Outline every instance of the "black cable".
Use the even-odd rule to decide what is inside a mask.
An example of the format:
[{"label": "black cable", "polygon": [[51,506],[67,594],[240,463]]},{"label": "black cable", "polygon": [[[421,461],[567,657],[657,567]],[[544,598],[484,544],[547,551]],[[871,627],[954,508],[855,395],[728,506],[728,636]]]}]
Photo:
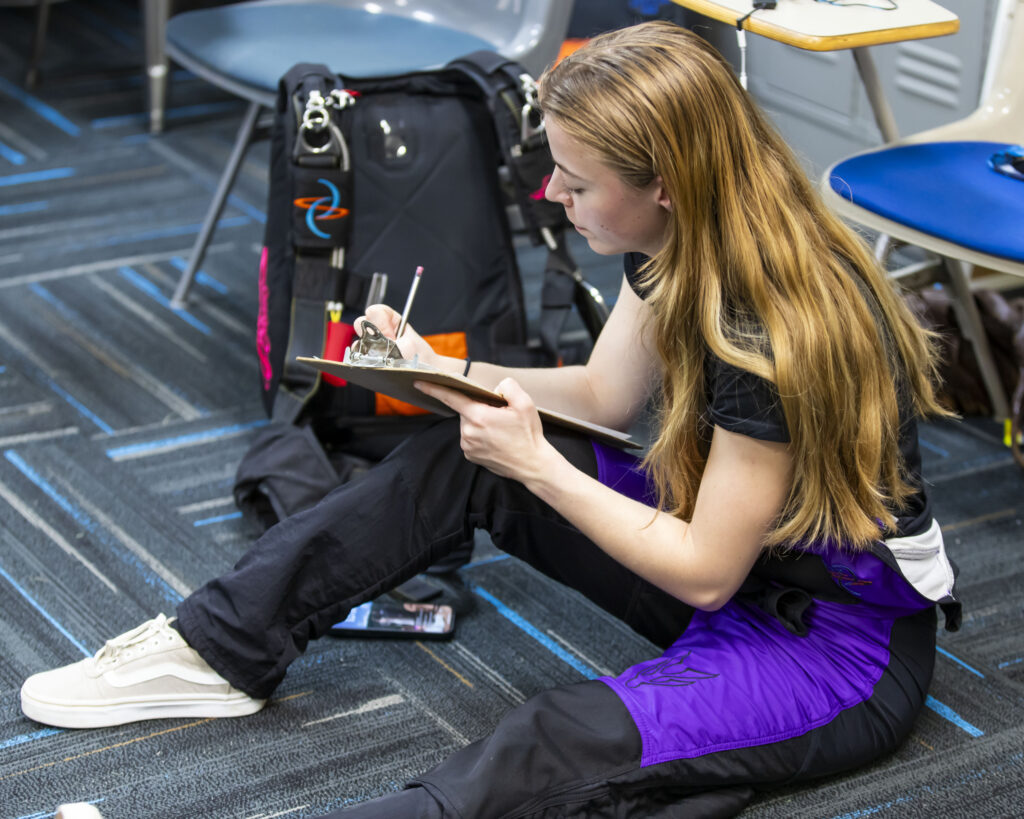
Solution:
[{"label": "black cable", "polygon": [[766,9],[772,9],[776,8],[777,0],[754,0],[752,9],[742,17],[737,20],[736,25],[737,30],[742,30],[747,19],[756,11]]},{"label": "black cable", "polygon": [[837,7],[864,7],[878,10],[891,11],[898,9],[898,5],[897,0],[882,0],[882,2],[888,2],[888,6],[877,5],[873,3],[857,2],[847,2],[844,0],[816,0],[816,2],[824,2]]}]

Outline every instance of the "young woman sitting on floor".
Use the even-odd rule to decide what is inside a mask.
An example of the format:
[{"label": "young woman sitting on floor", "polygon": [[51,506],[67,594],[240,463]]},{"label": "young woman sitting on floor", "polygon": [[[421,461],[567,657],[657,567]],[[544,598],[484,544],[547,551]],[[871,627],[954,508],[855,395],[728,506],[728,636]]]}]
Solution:
[{"label": "young woman sitting on floor", "polygon": [[[823,206],[802,170],[720,56],[700,38],[672,24],[657,21],[599,36],[544,75],[540,98],[555,165],[547,190],[598,254],[623,254],[625,274],[615,308],[586,366],[517,371],[473,361],[470,377],[503,393],[509,405],[496,409],[434,385],[421,388],[458,412],[403,445],[359,482],[338,488],[314,508],[276,525],[228,572],[185,599],[172,622],[160,617],[108,644],[96,657],[28,679],[21,692],[25,715],[54,726],[89,727],[160,717],[235,716],[259,711],[296,657],[352,608],[411,578],[484,527],[498,546],[584,594],[666,651],[618,675],[547,690],[506,714],[492,734],[458,752],[400,792],[351,808],[345,817],[722,816],[736,813],[761,789],[843,771],[883,757],[905,739],[927,695],[935,651],[936,601],[947,606],[947,627],[956,627],[953,575],[921,481],[916,418],[935,412],[933,350],[860,240]],[[579,435],[542,427],[535,405],[626,431],[654,397],[658,411],[656,437],[642,463]],[[465,362],[436,355],[410,327],[400,341],[403,354],[460,374]],[[373,306],[366,317],[392,337],[399,318],[389,307]]]}]

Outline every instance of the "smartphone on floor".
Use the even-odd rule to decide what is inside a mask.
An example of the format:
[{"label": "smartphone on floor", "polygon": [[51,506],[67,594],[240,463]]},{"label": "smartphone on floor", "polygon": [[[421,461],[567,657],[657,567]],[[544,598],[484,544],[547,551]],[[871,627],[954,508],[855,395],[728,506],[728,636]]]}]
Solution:
[{"label": "smartphone on floor", "polygon": [[389,597],[382,597],[353,608],[346,619],[332,626],[329,633],[336,637],[392,637],[416,639],[449,639],[454,633],[455,616],[451,606],[399,601]]}]

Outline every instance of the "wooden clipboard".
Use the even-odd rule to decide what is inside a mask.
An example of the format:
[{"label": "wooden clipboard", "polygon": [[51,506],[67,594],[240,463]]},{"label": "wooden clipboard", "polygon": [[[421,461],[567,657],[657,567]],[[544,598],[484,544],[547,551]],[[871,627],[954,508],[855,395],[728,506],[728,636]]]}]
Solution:
[{"label": "wooden clipboard", "polygon": [[[455,414],[450,408],[415,388],[413,381],[424,381],[455,389],[472,398],[496,406],[503,406],[507,403],[503,397],[465,377],[436,370],[407,367],[373,366],[347,363],[313,357],[299,357],[297,361],[370,390],[384,394],[443,416],[450,416]],[[553,411],[537,408],[541,418],[545,421],[580,432],[615,446],[638,449],[642,448],[628,434]]]}]

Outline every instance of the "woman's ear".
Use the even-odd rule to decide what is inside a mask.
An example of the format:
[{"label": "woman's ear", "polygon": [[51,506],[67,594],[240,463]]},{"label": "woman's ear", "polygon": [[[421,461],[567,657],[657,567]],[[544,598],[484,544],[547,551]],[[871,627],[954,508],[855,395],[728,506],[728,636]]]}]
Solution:
[{"label": "woman's ear", "polygon": [[655,184],[656,203],[667,211],[672,212],[672,203],[667,190],[664,184],[661,176],[657,176],[651,184]]}]

